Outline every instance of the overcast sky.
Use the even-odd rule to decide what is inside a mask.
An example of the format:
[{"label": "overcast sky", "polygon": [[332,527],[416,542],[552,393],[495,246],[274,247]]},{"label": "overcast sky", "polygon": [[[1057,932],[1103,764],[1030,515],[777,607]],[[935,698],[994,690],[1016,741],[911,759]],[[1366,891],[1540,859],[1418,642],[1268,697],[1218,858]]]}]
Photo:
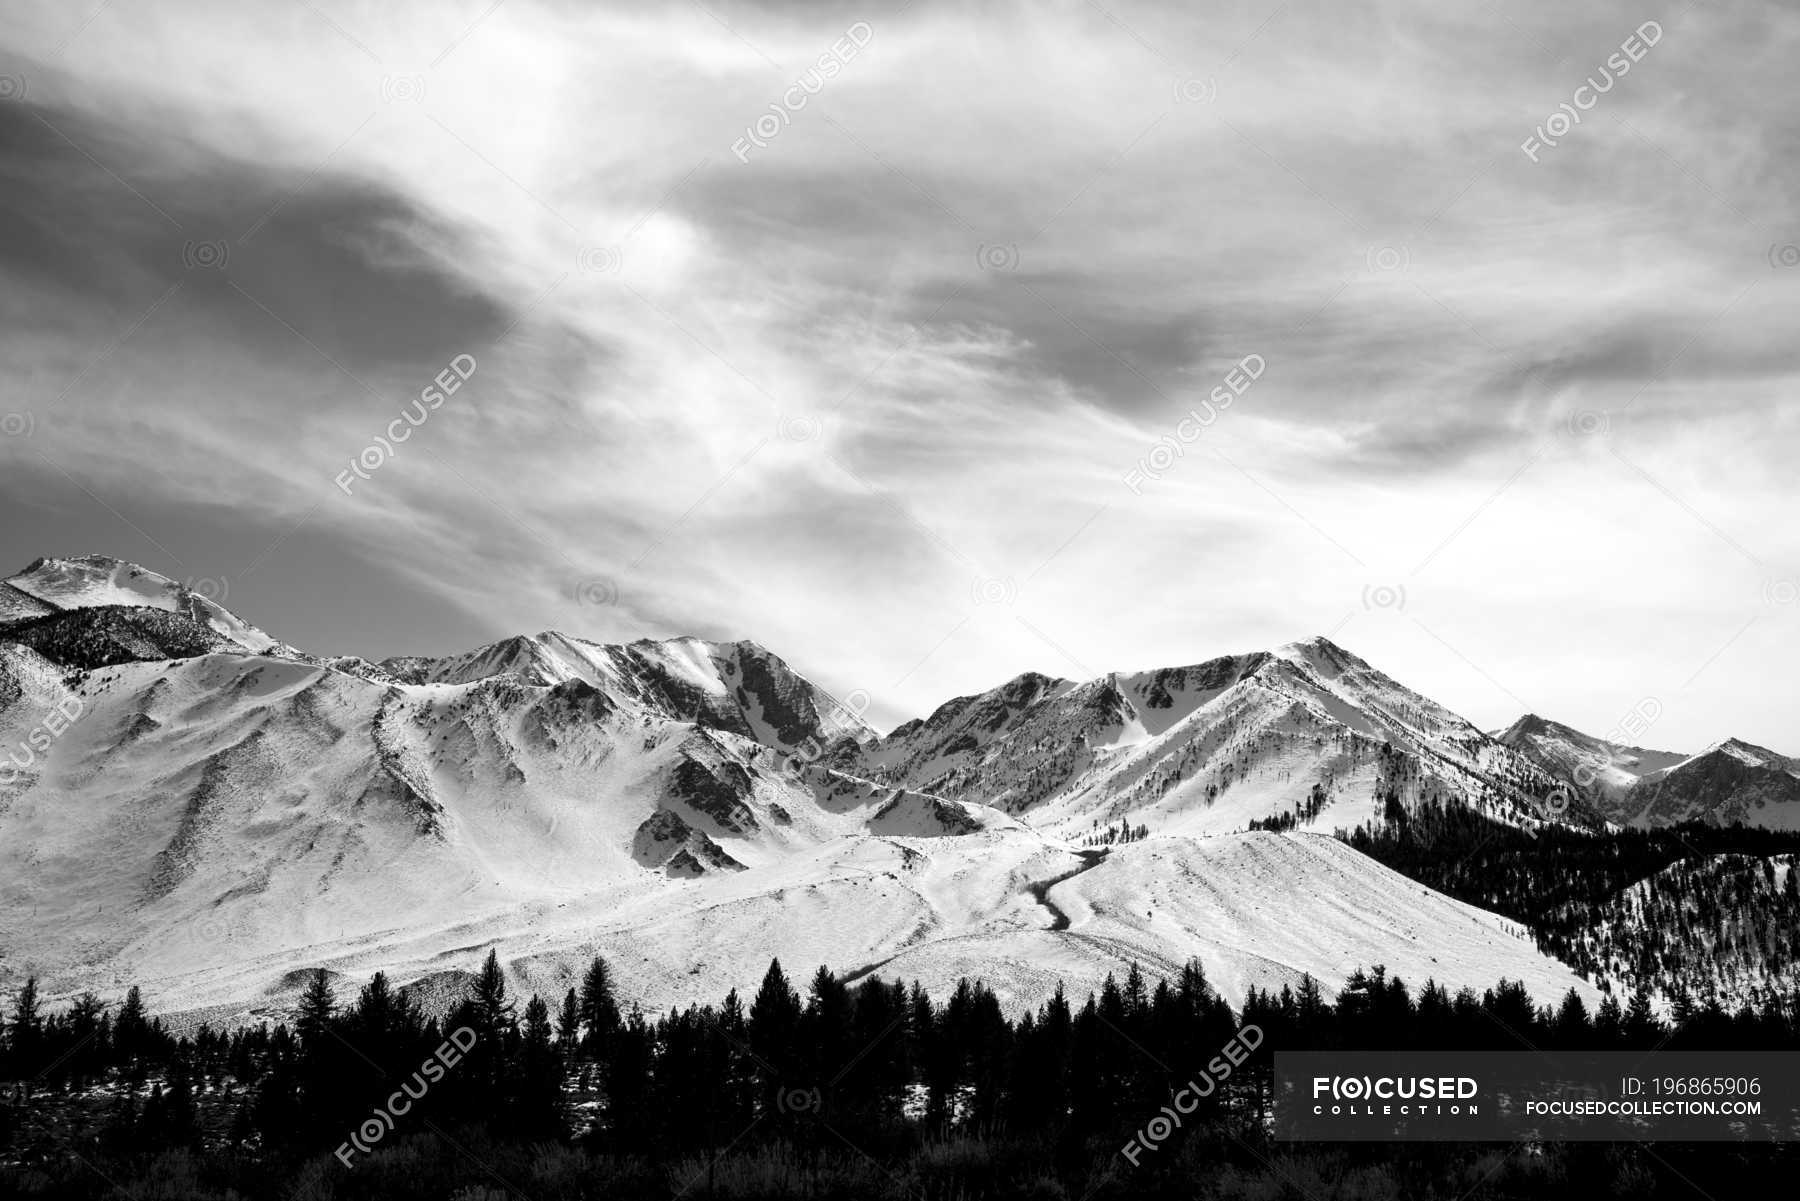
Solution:
[{"label": "overcast sky", "polygon": [[[687,633],[761,641],[835,692],[866,691],[881,726],[1032,668],[1070,677],[1191,662],[1322,632],[1488,728],[1530,709],[1603,734],[1649,697],[1662,713],[1641,741],[1684,750],[1733,734],[1800,754],[1799,366],[1800,110],[1791,102],[1800,13],[1782,4],[1313,2],[832,5],[99,1],[0,0],[0,552],[13,567],[42,554],[113,553],[208,589],[275,635],[321,653],[441,653],[548,627],[608,640]],[[436,408],[412,406],[449,363],[472,377]],[[1200,407],[1244,360],[1261,374],[1226,406]],[[376,442],[406,410],[425,417],[390,454]]]}]

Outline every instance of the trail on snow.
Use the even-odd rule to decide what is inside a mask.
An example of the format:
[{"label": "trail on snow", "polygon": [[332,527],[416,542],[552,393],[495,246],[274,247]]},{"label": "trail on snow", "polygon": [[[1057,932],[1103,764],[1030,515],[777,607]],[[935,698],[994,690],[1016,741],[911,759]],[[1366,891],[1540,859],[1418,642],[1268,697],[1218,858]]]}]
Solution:
[{"label": "trail on snow", "polygon": [[[1051,922],[1048,929],[1054,932],[1069,930],[1071,918],[1062,908],[1048,898],[1048,892],[1057,885],[1093,869],[1106,859],[1108,848],[1080,850],[1075,853],[1081,861],[1079,866],[1043,881],[1026,885],[1026,891],[1050,914]],[[846,985],[856,984],[913,948],[909,946],[888,957],[850,969],[839,976],[840,982]]]},{"label": "trail on snow", "polygon": [[1039,904],[1050,913],[1052,920],[1049,929],[1053,931],[1065,931],[1071,926],[1071,919],[1065,911],[1048,897],[1049,890],[1059,884],[1093,869],[1105,860],[1108,852],[1105,848],[1084,850],[1075,852],[1082,861],[1080,866],[1044,881],[1028,885],[1027,890]]}]

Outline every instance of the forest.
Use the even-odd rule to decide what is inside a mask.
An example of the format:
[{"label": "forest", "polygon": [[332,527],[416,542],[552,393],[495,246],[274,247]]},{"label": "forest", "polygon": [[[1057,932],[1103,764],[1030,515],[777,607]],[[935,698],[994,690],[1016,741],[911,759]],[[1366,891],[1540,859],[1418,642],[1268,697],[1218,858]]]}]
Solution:
[{"label": "forest", "polygon": [[1655,829],[1590,829],[1553,824],[1528,829],[1496,820],[1466,805],[1428,797],[1408,806],[1390,793],[1383,820],[1340,834],[1351,847],[1436,890],[1518,921],[1531,929],[1540,948],[1607,990],[1666,989],[1679,1010],[1718,995],[1728,1007],[1745,998],[1758,1005],[1790,995],[1800,979],[1800,833],[1694,822]]},{"label": "forest", "polygon": [[[0,1196],[37,1198],[168,1197],[420,1198],[919,1197],[964,1198],[1542,1196],[1577,1190],[1609,1195],[1697,1195],[1680,1182],[1774,1178],[1797,1166],[1786,1146],[1634,1145],[1281,1144],[1267,1135],[1270,1055],[1280,1048],[1800,1049],[1800,996],[1730,1013],[1715,1002],[1689,1006],[1674,1025],[1659,1019],[1645,991],[1588,1007],[1577,993],[1541,1003],[1513,981],[1454,993],[1429,980],[1415,987],[1374,966],[1330,996],[1311,978],[1230,1007],[1194,962],[1167,980],[1136,969],[1078,1001],[1058,992],[1035,1010],[1009,1016],[991,989],[963,980],[947,998],[872,977],[849,987],[823,968],[799,985],[774,961],[754,994],[652,1015],[620,1003],[620,983],[602,958],[556,1003],[513,996],[493,954],[462,1000],[434,1018],[379,973],[353,992],[317,972],[290,1022],[232,1029],[176,1029],[148,1013],[136,988],[114,1009],[87,995],[51,1013],[31,981],[10,1000],[0,1052]],[[1121,1150],[1179,1087],[1249,1025],[1262,1032],[1259,1047],[1173,1138],[1128,1157]]]}]

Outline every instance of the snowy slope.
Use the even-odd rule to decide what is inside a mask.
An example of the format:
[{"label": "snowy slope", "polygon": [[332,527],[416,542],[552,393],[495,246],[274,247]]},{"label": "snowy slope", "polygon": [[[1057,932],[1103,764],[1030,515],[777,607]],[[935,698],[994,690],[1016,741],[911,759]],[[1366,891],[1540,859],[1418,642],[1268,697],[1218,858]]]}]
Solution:
[{"label": "snowy slope", "polygon": [[1230,832],[1295,810],[1319,788],[1327,803],[1300,824],[1320,831],[1352,827],[1377,815],[1388,791],[1409,803],[1428,796],[1458,797],[1511,821],[1536,821],[1553,782],[1538,767],[1448,710],[1397,683],[1349,652],[1319,637],[1266,652],[1231,656],[1188,667],[1108,676],[1081,685],[1025,675],[990,693],[951,702],[926,719],[899,727],[885,738],[842,750],[833,762],[855,774],[1004,809],[1059,837],[1081,838],[1122,821],[1161,832],[1203,834]]},{"label": "snowy slope", "polygon": [[[42,560],[13,579],[0,642],[0,916],[0,990],[35,972],[52,993],[142,985],[157,1008],[271,1013],[290,1003],[310,967],[359,976],[382,968],[426,991],[446,989],[496,948],[523,987],[560,992],[596,951],[615,959],[628,997],[656,1007],[753,985],[774,953],[797,967],[916,976],[937,990],[964,974],[983,976],[1013,1005],[1041,1000],[1058,975],[1081,990],[1136,961],[1163,971],[1197,955],[1230,995],[1311,972],[1334,988],[1352,968],[1380,963],[1412,980],[1484,987],[1505,973],[1549,997],[1575,981],[1497,919],[1425,890],[1327,838],[1241,832],[1314,796],[1326,799],[1307,827],[1351,826],[1377,813],[1383,797],[1460,796],[1509,820],[1529,822],[1537,768],[1448,712],[1323,639],[1177,668],[1109,676],[1082,684],[1029,674],[876,738],[853,712],[754,643],[677,639],[609,646],[550,631],[447,657],[370,662],[303,654],[142,567],[92,559]],[[1096,826],[1123,819],[1152,827],[1149,839],[1101,851],[1083,845]]]},{"label": "snowy slope", "polygon": [[[713,903],[688,891],[697,879],[756,874],[751,896],[822,848],[903,833],[920,841],[980,833],[990,824],[1038,846],[1040,840],[999,814],[845,779],[746,738],[621,705],[581,680],[534,688],[505,675],[463,684],[389,685],[283,658],[217,652],[172,662],[127,663],[69,676],[28,648],[0,646],[0,739],[20,748],[43,716],[74,697],[80,718],[0,783],[0,976],[37,970],[59,986],[117,989],[134,980],[195,1004],[256,996],[300,968],[366,945],[402,964],[407,945],[429,947],[413,966],[422,970],[488,928],[515,934],[567,906],[586,924],[642,905],[657,913]],[[746,929],[746,947],[767,948]]]},{"label": "snowy slope", "polygon": [[[615,715],[570,712],[576,688],[532,690],[509,679],[391,689],[278,659],[214,654],[174,666],[128,665],[98,673],[79,690],[88,712],[56,746],[36,787],[10,803],[0,869],[0,940],[7,969],[42,972],[56,990],[141,984],[159,1008],[279,1013],[311,966],[357,977],[384,968],[403,982],[471,971],[496,948],[522,987],[560,993],[594,952],[611,957],[629,997],[656,1008],[752,985],[774,952],[802,969],[823,962],[850,976],[871,969],[947,990],[961,974],[982,975],[1011,1006],[1037,1004],[1060,977],[1082,991],[1134,962],[1165,972],[1195,955],[1234,1000],[1251,984],[1277,988],[1307,970],[1335,988],[1353,968],[1379,962],[1407,978],[1483,987],[1504,973],[1550,997],[1577,982],[1501,920],[1429,892],[1327,838],[1262,834],[1155,839],[1088,858],[993,810],[880,788],[813,766],[786,778],[761,774],[766,752],[673,730],[627,745],[604,735]],[[637,859],[634,831],[671,814],[746,866],[741,871],[663,872]],[[713,768],[736,762],[757,778],[736,812],[691,805],[669,794],[668,771],[710,751]],[[29,680],[39,704],[55,695],[54,671]]]},{"label": "snowy slope", "polygon": [[1249,987],[1277,990],[1308,972],[1334,990],[1357,968],[1380,963],[1415,986],[1431,978],[1450,987],[1488,987],[1501,976],[1523,980],[1537,998],[1558,997],[1572,987],[1593,999],[1593,991],[1566,967],[1538,953],[1528,933],[1516,924],[1436,893],[1360,855],[1336,839],[1317,835],[1255,833],[1206,838],[1160,837],[1107,850],[1104,857],[1046,890],[1040,915],[1012,910],[997,914],[965,933],[908,949],[880,970],[906,978],[952,981],[964,975],[996,981],[1002,1000],[1033,1004],[1061,979],[1082,993],[1135,961],[1153,975],[1172,975],[1190,958],[1198,958],[1225,998],[1240,1003]]},{"label": "snowy slope", "polygon": [[1592,787],[1608,798],[1616,799],[1645,777],[1677,764],[1686,757],[1681,753],[1651,750],[1635,746],[1617,745],[1538,715],[1528,714],[1494,736],[1496,740],[1518,751],[1561,780],[1592,781]]},{"label": "snowy slope", "polygon": [[205,626],[240,649],[259,652],[285,650],[274,639],[243,620],[206,595],[207,583],[197,590],[139,566],[105,556],[85,556],[67,559],[41,558],[0,586],[0,622],[61,611],[108,607],[151,609],[180,615]]},{"label": "snowy slope", "polygon": [[1573,790],[1584,791],[1599,813],[1620,825],[1659,826],[1690,820],[1727,824],[1735,822],[1777,829],[1800,829],[1800,762],[1747,742],[1730,738],[1694,756],[1614,744],[1536,715],[1526,715],[1495,737]]}]

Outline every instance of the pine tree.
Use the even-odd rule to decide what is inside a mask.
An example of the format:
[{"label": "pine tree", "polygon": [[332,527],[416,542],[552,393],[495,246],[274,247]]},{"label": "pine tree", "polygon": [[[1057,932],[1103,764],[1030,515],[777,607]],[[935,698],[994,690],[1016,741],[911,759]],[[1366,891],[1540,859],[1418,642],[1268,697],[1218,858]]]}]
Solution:
[{"label": "pine tree", "polygon": [[620,1012],[616,1000],[608,966],[604,958],[597,955],[592,961],[584,977],[580,995],[580,1009],[581,1019],[586,1031],[582,1046],[584,1054],[597,1059],[606,1058],[608,1041],[620,1028]]},{"label": "pine tree", "polygon": [[39,1074],[44,1031],[43,1020],[40,1010],[36,977],[28,977],[16,997],[12,1016],[7,1025],[12,1072],[15,1079],[31,1081]]},{"label": "pine tree", "polygon": [[[357,1093],[351,1081],[361,1082],[361,1076],[353,1076],[346,1057],[347,1049],[335,1029],[337,1005],[335,994],[326,971],[317,969],[301,999],[295,1025],[300,1039],[300,1061],[298,1066],[297,1087],[302,1137],[316,1138],[342,1123],[356,1103]],[[148,1123],[150,1114],[147,1106],[145,1119]]]},{"label": "pine tree", "polygon": [[782,1088],[810,1087],[808,1081],[792,1078],[800,1062],[798,1039],[802,1010],[799,998],[787,980],[778,959],[772,959],[748,1014],[748,1031],[752,1046],[760,1060],[784,1078],[762,1080],[762,1111],[766,1116],[778,1112],[774,1099]]},{"label": "pine tree", "polygon": [[1664,1031],[1661,1023],[1655,1015],[1648,990],[1640,986],[1633,994],[1627,1009],[1624,1022],[1624,1036],[1628,1045],[1634,1049],[1649,1049],[1661,1041]]},{"label": "pine tree", "polygon": [[1579,993],[1572,986],[1563,999],[1556,1016],[1553,1034],[1558,1045],[1565,1048],[1578,1048],[1590,1045],[1592,1040],[1592,1028],[1590,1024],[1587,1009]]},{"label": "pine tree", "polygon": [[556,1032],[558,1047],[565,1058],[572,1059],[580,1040],[581,1032],[581,1018],[579,1000],[575,989],[570,988],[566,993],[558,1015]]},{"label": "pine tree", "polygon": [[296,1030],[304,1046],[311,1050],[323,1041],[329,1029],[337,1007],[335,994],[325,969],[317,969],[302,997],[296,1021]]},{"label": "pine tree", "polygon": [[466,1025],[476,1040],[468,1053],[468,1068],[458,1076],[458,1086],[450,1094],[456,1105],[475,1117],[486,1109],[494,1096],[505,1096],[511,1084],[508,1078],[512,1064],[509,1057],[509,1043],[516,1035],[515,1005],[509,1000],[506,980],[495,950],[490,951],[465,1003],[452,1017],[450,1026]]},{"label": "pine tree", "polygon": [[478,1036],[496,1039],[512,1028],[516,1019],[514,1007],[507,997],[507,984],[495,950],[491,950],[474,986],[471,998],[479,1025],[476,1031]]},{"label": "pine tree", "polygon": [[610,1049],[604,1124],[594,1132],[595,1140],[621,1152],[640,1154],[654,1143],[656,1133],[652,1120],[654,1034],[635,1007],[620,1024]]},{"label": "pine tree", "polygon": [[1123,992],[1124,1015],[1131,1024],[1132,1033],[1138,1032],[1138,1026],[1147,1009],[1148,997],[1146,982],[1139,965],[1134,961],[1130,964]]},{"label": "pine tree", "polygon": [[113,1036],[116,1053],[129,1066],[135,1068],[137,1061],[148,1052],[149,1026],[144,1003],[138,986],[131,985],[113,1026]]},{"label": "pine tree", "polygon": [[66,1054],[66,1072],[79,1088],[88,1083],[99,1071],[105,1052],[106,1021],[104,1004],[95,993],[88,991],[79,995],[72,1004],[66,1019],[67,1036],[70,1046]]},{"label": "pine tree", "polygon": [[1071,1025],[1068,1087],[1071,1104],[1070,1122],[1076,1137],[1085,1136],[1113,1120],[1116,1112],[1103,1086],[1104,1073],[1103,1060],[1111,1050],[1102,1044],[1108,1032],[1102,1027],[1094,994],[1090,993],[1083,1007],[1074,1017]]},{"label": "pine tree", "polygon": [[[1303,974],[1296,997],[1295,1008],[1296,1033],[1303,1046],[1312,1046],[1317,1032],[1322,1032],[1327,1005],[1317,979],[1308,972]],[[1425,995],[1429,997],[1433,991],[1428,988]]]},{"label": "pine tree", "polygon": [[1601,1049],[1612,1049],[1620,1043],[1624,1035],[1625,1021],[1623,1010],[1617,996],[1609,991],[1604,997],[1597,1011],[1594,1026],[1594,1036]]},{"label": "pine tree", "polygon": [[1678,1033],[1682,1028],[1690,1025],[1695,1019],[1697,1012],[1692,996],[1684,984],[1677,984],[1673,991],[1670,1010],[1671,1024]]},{"label": "pine tree", "polygon": [[808,1003],[801,1022],[802,1043],[807,1050],[809,1087],[818,1087],[832,1080],[845,1068],[855,1051],[851,1044],[851,1023],[852,1005],[848,989],[825,966],[817,969],[810,986]]},{"label": "pine tree", "polygon": [[730,1130],[740,1129],[753,1119],[757,1095],[756,1076],[759,1066],[745,1050],[749,1043],[748,1023],[741,1000],[735,988],[727,994],[713,1022],[719,1044],[718,1053],[722,1064],[718,1084],[721,1120]]},{"label": "pine tree", "polygon": [[560,1138],[565,1131],[565,1122],[562,1110],[562,1063],[552,1037],[552,1029],[548,1009],[540,997],[534,994],[525,1006],[520,1051],[518,1111],[515,1116],[516,1128],[533,1140]]},{"label": "pine tree", "polygon": [[353,1025],[358,1034],[376,1048],[383,1047],[398,1031],[398,1008],[395,997],[390,988],[385,973],[378,970],[360,992],[352,1018]]}]

